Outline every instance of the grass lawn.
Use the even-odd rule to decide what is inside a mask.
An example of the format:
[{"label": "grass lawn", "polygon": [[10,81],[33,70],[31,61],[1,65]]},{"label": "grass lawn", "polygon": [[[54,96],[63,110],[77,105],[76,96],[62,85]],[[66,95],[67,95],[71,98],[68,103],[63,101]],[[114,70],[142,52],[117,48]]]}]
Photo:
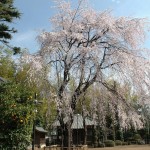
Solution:
[{"label": "grass lawn", "polygon": [[112,147],[98,148],[88,148],[88,150],[150,150],[150,145],[131,145],[127,146],[118,146]]}]

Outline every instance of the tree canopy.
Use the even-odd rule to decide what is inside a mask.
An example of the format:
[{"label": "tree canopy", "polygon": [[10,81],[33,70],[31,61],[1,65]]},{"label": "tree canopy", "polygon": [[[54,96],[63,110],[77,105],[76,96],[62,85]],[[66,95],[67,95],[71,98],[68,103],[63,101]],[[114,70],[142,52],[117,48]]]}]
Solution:
[{"label": "tree canopy", "polygon": [[[115,17],[108,11],[101,12],[97,12],[93,9],[89,7],[85,7],[85,0],[80,0],[76,8],[72,7],[70,2],[62,1],[57,0],[58,12],[51,20],[54,29],[50,32],[44,32],[39,36],[39,40],[41,44],[41,49],[39,52],[40,55],[47,64],[50,64],[53,69],[55,76],[53,76],[57,82],[58,100],[61,104],[65,100],[67,95],[69,99],[70,114],[75,111],[78,99],[90,86],[96,82],[98,82],[112,92],[120,97],[120,102],[126,103],[122,97],[121,99],[121,93],[115,91],[111,85],[107,84],[107,80],[110,76],[113,79],[117,79],[122,85],[125,81],[132,85],[132,89],[140,92],[143,88],[147,90],[149,82],[148,78],[150,63],[147,57],[145,57],[148,52],[140,47],[145,38],[147,21],[142,18],[120,17]],[[68,96],[68,91],[65,95],[68,88],[69,83],[72,77],[76,79],[74,88],[73,92]],[[59,110],[63,107],[59,106]],[[62,109],[58,111],[63,112]]]}]

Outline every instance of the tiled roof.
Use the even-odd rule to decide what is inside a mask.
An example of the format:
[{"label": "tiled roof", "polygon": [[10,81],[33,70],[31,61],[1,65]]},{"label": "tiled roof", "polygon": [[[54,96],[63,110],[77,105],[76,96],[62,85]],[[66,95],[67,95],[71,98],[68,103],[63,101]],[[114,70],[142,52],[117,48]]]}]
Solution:
[{"label": "tiled roof", "polygon": [[48,132],[41,127],[36,127],[35,130],[39,132],[43,132],[46,133]]},{"label": "tiled roof", "polygon": [[[73,120],[72,127],[70,128],[75,129],[83,129],[84,128],[83,125],[83,119],[82,115],[78,114],[75,114],[73,118]],[[93,122],[90,118],[86,117],[85,120],[85,125],[90,126],[91,126],[95,124],[94,121]],[[53,127],[61,126],[60,125],[60,124],[58,120],[57,120],[53,123]],[[67,122],[67,120],[68,119],[64,118],[64,122]]]}]

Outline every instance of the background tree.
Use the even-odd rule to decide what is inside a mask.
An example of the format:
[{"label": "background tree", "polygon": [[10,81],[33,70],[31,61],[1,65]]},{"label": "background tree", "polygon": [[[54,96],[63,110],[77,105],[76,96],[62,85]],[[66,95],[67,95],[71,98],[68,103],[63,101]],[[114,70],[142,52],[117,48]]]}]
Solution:
[{"label": "background tree", "polygon": [[[138,113],[138,109],[135,108],[135,104],[137,104],[137,101],[133,101],[134,93],[132,93],[130,87],[126,85],[120,85],[115,81],[108,81],[109,86],[114,86],[115,90],[115,91],[120,92],[122,96],[127,102],[130,101],[130,105],[132,105],[132,109],[129,109],[125,106],[124,108],[124,103],[120,103],[117,96],[110,92],[104,87],[96,84],[91,88],[92,90],[88,92],[88,95],[91,99],[91,106],[90,113],[92,117],[98,124],[99,129],[98,134],[100,135],[99,140],[103,142],[104,141],[108,139],[114,140],[123,140],[123,129],[129,129],[134,128],[134,131],[143,128],[142,118]],[[134,118],[136,115],[136,121]],[[129,116],[128,117],[129,114],[133,114]]]},{"label": "background tree", "polygon": [[[19,60],[19,65],[18,63],[17,68],[18,68],[15,76],[15,81],[20,84],[25,85],[33,92],[37,94],[36,99],[41,102],[43,102],[38,106],[37,107],[38,114],[36,117],[36,121],[35,121],[37,126],[41,126],[47,129],[49,129],[51,128],[52,120],[54,120],[56,116],[56,104],[54,104],[54,98],[53,93],[56,93],[55,88],[55,83],[50,83],[48,80],[48,73],[50,69],[51,68],[43,67],[42,68],[41,62],[40,64],[41,60],[39,57],[34,58],[34,56],[27,57],[28,58],[26,63],[24,63],[24,58],[26,58],[26,56],[28,56],[28,52],[26,51],[24,52],[23,52]],[[35,68],[37,68],[39,69],[36,69],[36,73],[32,72]],[[42,110],[41,108],[42,106]]]},{"label": "background tree", "polygon": [[0,71],[1,69],[0,73],[0,77],[2,77],[8,80],[12,80],[14,79],[15,69],[15,64],[13,59],[12,58],[12,54],[13,54],[11,50],[9,49],[7,49],[2,46],[0,46]]},{"label": "background tree", "polygon": [[10,40],[12,37],[12,33],[16,33],[18,31],[13,28],[10,28],[8,25],[8,23],[10,23],[16,18],[20,18],[20,14],[18,10],[13,6],[13,0],[1,0],[0,5],[0,42],[1,42],[6,45],[13,49],[14,53],[15,54],[19,52],[20,52],[20,48],[16,47],[12,47],[9,45],[7,44],[9,43],[8,40]]},{"label": "background tree", "polygon": [[[40,76],[40,80],[41,82],[37,84],[36,80],[29,80],[28,76],[28,72],[30,68],[30,63],[23,63],[19,61],[19,55],[17,60],[12,59],[13,54],[12,50],[1,47],[0,56],[0,77],[3,77],[7,82],[3,84],[0,84],[0,100],[1,122],[0,126],[2,130],[0,133],[0,144],[2,149],[11,149],[13,148],[18,150],[21,149],[25,149],[31,142],[31,137],[33,122],[34,117],[37,126],[41,126],[48,129],[49,123],[54,118],[46,119],[44,118],[49,118],[48,112],[48,108],[54,107],[55,105],[51,103],[48,105],[50,97],[49,93],[51,88],[50,84]],[[41,102],[43,103],[35,108],[34,102],[35,98],[35,93],[37,93],[36,99]],[[39,114],[35,116],[34,110],[37,109]],[[13,141],[12,139],[13,136]]]}]

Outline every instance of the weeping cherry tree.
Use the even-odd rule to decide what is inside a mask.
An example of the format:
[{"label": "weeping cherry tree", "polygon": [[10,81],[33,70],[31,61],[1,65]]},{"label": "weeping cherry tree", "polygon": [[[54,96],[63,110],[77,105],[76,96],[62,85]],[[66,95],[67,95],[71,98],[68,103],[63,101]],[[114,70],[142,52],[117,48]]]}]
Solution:
[{"label": "weeping cherry tree", "polygon": [[[147,50],[142,48],[145,39],[145,35],[148,25],[147,20],[142,18],[122,17],[116,17],[109,11],[98,12],[89,7],[86,0],[79,0],[76,7],[71,5],[71,1],[59,0],[55,0],[57,12],[51,19],[52,30],[49,32],[43,31],[38,38],[41,48],[37,56],[32,56],[40,59],[39,63],[41,63],[51,67],[49,82],[55,82],[57,86],[57,96],[56,101],[58,117],[62,131],[62,146],[66,145],[70,147],[70,137],[71,133],[70,129],[73,121],[73,115],[77,107],[78,101],[81,95],[87,91],[90,86],[97,82],[102,86],[103,86],[109,91],[118,96],[117,101],[123,103],[125,107],[129,107],[128,103],[121,95],[122,93],[117,92],[114,88],[107,83],[107,78],[111,75],[112,79],[117,80],[121,84],[128,82],[132,86],[132,90],[140,92],[143,88],[147,92],[149,88],[149,76],[150,64]],[[72,78],[75,79],[74,88],[70,92],[69,86]],[[34,76],[34,69],[31,69],[30,75]],[[66,116],[69,121],[63,121]]]}]

